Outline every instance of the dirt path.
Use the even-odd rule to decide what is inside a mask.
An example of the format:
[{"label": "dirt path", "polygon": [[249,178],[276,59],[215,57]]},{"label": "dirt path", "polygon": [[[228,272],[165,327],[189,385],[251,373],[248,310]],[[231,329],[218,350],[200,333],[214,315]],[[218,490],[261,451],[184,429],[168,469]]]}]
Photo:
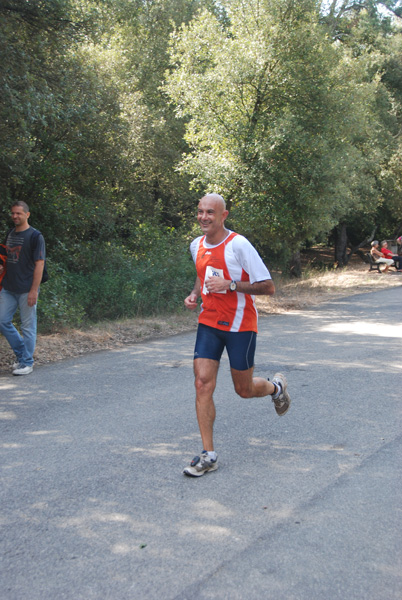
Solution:
[{"label": "dirt path", "polygon": [[[181,314],[152,318],[142,318],[106,323],[80,330],[74,329],[51,334],[38,336],[35,358],[37,365],[49,363],[101,350],[114,349],[127,345],[176,334],[197,329],[197,314],[183,310]],[[256,298],[260,315],[278,314],[311,306],[340,297],[402,285],[402,273],[391,272],[385,275],[374,272],[369,273],[366,265],[358,264],[343,271],[330,271],[300,280],[283,283],[279,274],[273,274],[277,292],[273,298],[264,297]],[[0,336],[0,373],[9,371],[14,357],[5,339]]]}]

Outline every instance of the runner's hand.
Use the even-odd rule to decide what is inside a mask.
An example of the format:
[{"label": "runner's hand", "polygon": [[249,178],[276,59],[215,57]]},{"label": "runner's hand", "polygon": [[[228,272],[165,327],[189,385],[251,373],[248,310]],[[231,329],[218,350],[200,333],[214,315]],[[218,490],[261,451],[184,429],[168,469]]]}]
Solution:
[{"label": "runner's hand", "polygon": [[209,293],[221,293],[227,291],[229,288],[230,281],[218,276],[213,276],[205,280],[205,286]]},{"label": "runner's hand", "polygon": [[196,295],[193,291],[186,299],[185,297],[184,303],[187,309],[193,310],[197,308],[197,299],[198,301],[197,293]]}]

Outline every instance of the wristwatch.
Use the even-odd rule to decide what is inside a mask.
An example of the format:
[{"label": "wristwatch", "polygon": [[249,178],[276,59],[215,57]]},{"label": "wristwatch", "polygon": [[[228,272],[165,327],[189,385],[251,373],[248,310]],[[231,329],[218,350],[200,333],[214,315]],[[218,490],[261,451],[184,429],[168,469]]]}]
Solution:
[{"label": "wristwatch", "polygon": [[236,291],[237,287],[237,282],[233,280],[232,280],[229,285],[229,290],[233,292],[234,291]]}]

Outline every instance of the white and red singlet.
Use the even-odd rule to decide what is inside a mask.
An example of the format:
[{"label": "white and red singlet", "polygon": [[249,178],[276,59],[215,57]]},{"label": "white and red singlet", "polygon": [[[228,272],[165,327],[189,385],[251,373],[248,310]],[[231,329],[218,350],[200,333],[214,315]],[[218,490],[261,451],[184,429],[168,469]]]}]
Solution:
[{"label": "white and red singlet", "polygon": [[242,281],[253,283],[266,280],[271,278],[269,271],[256,250],[246,238],[232,231],[228,231],[228,235],[219,245],[211,246],[205,240],[205,236],[198,237],[191,243],[190,248],[200,282],[202,302],[199,322],[218,329],[231,332],[250,331],[257,332],[258,315],[255,303],[255,296],[235,291],[226,291],[219,293],[209,293],[204,285],[205,279],[214,276],[220,276],[227,280]]}]

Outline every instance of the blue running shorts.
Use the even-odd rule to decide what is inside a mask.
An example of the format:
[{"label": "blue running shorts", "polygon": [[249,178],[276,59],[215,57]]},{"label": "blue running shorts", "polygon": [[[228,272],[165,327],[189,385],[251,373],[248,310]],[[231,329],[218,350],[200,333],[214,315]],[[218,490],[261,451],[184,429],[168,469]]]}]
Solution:
[{"label": "blue running shorts", "polygon": [[238,332],[232,332],[224,331],[199,323],[198,327],[194,353],[194,359],[201,358],[208,358],[219,362],[225,346],[227,351],[231,368],[241,371],[247,370],[254,366],[254,358],[256,346],[256,339],[257,335],[254,331]]}]

